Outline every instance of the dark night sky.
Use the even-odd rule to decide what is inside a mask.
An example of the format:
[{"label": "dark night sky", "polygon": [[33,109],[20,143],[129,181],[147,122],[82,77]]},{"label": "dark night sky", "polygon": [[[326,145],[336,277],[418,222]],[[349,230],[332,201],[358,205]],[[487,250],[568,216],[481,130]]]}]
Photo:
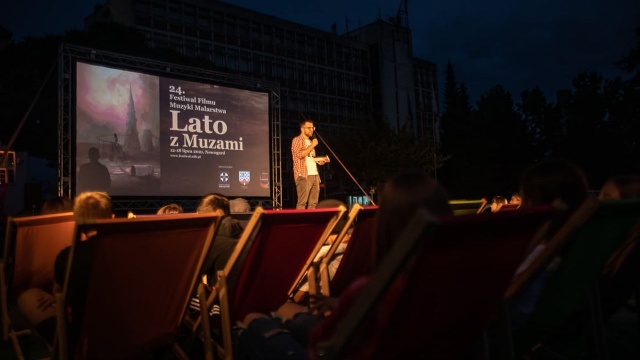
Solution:
[{"label": "dark night sky", "polygon": [[[458,80],[466,83],[473,103],[484,92],[497,84],[505,86],[518,102],[520,92],[539,85],[551,101],[555,101],[555,90],[571,87],[571,79],[581,71],[595,70],[610,78],[623,74],[616,70],[614,62],[626,55],[637,43],[634,29],[640,25],[640,0],[566,0],[562,1],[540,0],[492,0],[488,1],[462,0],[437,1],[413,0],[409,2],[409,24],[413,32],[414,55],[435,62],[439,68],[439,81],[443,84],[445,65],[449,59],[453,62]],[[397,12],[401,0],[325,0],[321,1],[281,0],[228,0],[229,3],[328,31],[333,23],[337,23],[339,33],[344,33],[347,26],[352,29],[380,18],[386,19]],[[41,36],[45,34],[61,34],[68,29],[80,29],[83,25],[83,18],[91,12],[96,1],[88,0],[26,0],[22,1],[3,1],[0,5],[0,24],[14,33],[14,41],[19,41],[26,36]],[[52,3],[60,4],[52,9]]]}]

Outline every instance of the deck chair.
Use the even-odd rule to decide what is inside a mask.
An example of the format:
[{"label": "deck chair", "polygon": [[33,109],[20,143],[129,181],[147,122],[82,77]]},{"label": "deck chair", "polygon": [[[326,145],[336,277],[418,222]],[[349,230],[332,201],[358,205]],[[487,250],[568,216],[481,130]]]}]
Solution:
[{"label": "deck chair", "polygon": [[[369,275],[372,269],[371,258],[375,225],[375,215],[377,211],[377,206],[369,206],[365,207],[355,204],[350,211],[345,227],[332,246],[321,260],[319,266],[320,291],[323,295],[337,297],[346,289],[353,280],[365,275]],[[328,268],[338,247],[345,236],[347,231],[352,224],[354,224],[353,230],[347,246],[333,278],[330,278]]]},{"label": "deck chair", "polygon": [[480,343],[483,331],[497,310],[505,290],[519,262],[524,258],[527,248],[542,226],[556,211],[551,206],[526,210],[493,214],[450,216],[435,220],[425,209],[417,212],[371,279],[329,340],[316,344],[315,353],[318,358],[329,359],[360,358],[389,359],[413,358],[418,353],[422,358],[459,359],[470,353],[476,344]]},{"label": "deck chair", "polygon": [[2,335],[4,340],[11,339],[18,358],[24,358],[18,342],[17,336],[31,333],[30,329],[17,330],[13,328],[10,317],[9,304],[14,304],[19,294],[30,288],[39,288],[53,294],[54,276],[54,265],[57,254],[72,243],[75,224],[73,213],[69,212],[58,214],[33,216],[17,218],[8,218],[5,241],[4,256],[0,264],[0,276],[2,315]]},{"label": "deck chair", "polygon": [[[71,353],[75,359],[134,359],[148,357],[159,349],[172,349],[179,358],[187,358],[186,353],[175,343],[181,321],[205,255],[217,230],[220,218],[211,214],[173,214],[131,219],[116,219],[98,220],[93,223],[78,225],[76,234],[69,258],[63,293],[57,295],[59,305],[58,322],[60,359],[66,359]],[[79,332],[72,338],[64,309],[69,305],[73,288],[85,288],[82,318],[74,323]],[[83,242],[91,250],[79,256],[81,247],[80,234],[88,230],[97,230],[97,235]],[[88,274],[81,271],[78,264],[85,260],[89,260],[90,270]],[[212,357],[213,350],[209,349],[208,358]]]},{"label": "deck chair", "polygon": [[222,358],[233,359],[233,353],[231,336],[232,324],[243,319],[247,314],[252,312],[269,313],[275,310],[290,298],[333,229],[346,211],[344,205],[334,208],[307,210],[265,210],[260,207],[256,208],[224,270],[219,272],[218,282],[207,302],[209,307],[214,301],[219,301],[221,310],[222,344],[218,344],[217,349]]},{"label": "deck chair", "polygon": [[[527,352],[536,344],[544,341],[556,331],[572,316],[582,311],[585,317],[588,336],[586,344],[597,358],[607,358],[606,343],[604,339],[604,321],[599,302],[597,283],[609,258],[626,240],[640,217],[640,200],[636,199],[599,202],[592,198],[581,206],[550,241],[541,256],[542,260],[532,263],[528,272],[524,276],[530,279],[554,256],[559,255],[562,260],[558,268],[547,280],[543,291],[533,313],[523,327],[513,332],[515,356],[518,357]],[[527,285],[527,281],[516,282],[507,294],[516,295]]]},{"label": "deck chair", "polygon": [[499,207],[498,212],[505,211],[514,211],[519,209],[520,208],[520,204],[503,204]]}]

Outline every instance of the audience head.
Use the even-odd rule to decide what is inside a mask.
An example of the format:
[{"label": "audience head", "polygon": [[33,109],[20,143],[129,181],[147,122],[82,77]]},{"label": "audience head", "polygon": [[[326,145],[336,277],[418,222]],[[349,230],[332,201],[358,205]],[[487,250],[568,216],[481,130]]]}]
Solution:
[{"label": "audience head", "polygon": [[230,204],[228,199],[224,196],[220,194],[216,193],[212,193],[204,196],[201,200],[197,208],[196,213],[215,213],[220,216],[226,216],[230,215]]},{"label": "audience head", "polygon": [[40,213],[43,215],[60,213],[69,212],[73,211],[73,203],[70,199],[62,197],[54,197],[45,201],[42,206]]},{"label": "audience head", "polygon": [[539,205],[550,204],[559,199],[566,204],[569,211],[575,210],[587,198],[588,184],[585,174],[573,163],[565,159],[547,159],[532,165],[525,169],[522,174],[520,183],[522,199],[522,206],[535,206]]},{"label": "audience head", "polygon": [[[348,208],[346,204],[340,200],[334,199],[326,199],[321,201],[317,203],[316,209],[336,208],[340,206],[345,206],[343,207]],[[338,222],[332,231],[332,234],[339,234],[344,228],[347,222],[348,215],[346,212]]]},{"label": "audience head", "polygon": [[101,219],[108,219],[113,217],[111,199],[106,192],[90,191],[92,192],[84,192],[76,196],[73,209],[75,219],[77,224],[82,224],[92,220]]},{"label": "audience head", "polygon": [[522,201],[522,198],[520,194],[518,193],[513,193],[511,196],[510,201],[509,199],[509,204],[515,204],[520,205]]},{"label": "audience head", "polygon": [[230,207],[230,213],[246,213],[251,212],[251,207],[249,203],[246,199],[242,198],[237,198],[229,201]]},{"label": "audience head", "polygon": [[174,203],[173,203],[162,206],[157,212],[157,215],[175,214],[179,214],[184,212],[183,208],[178,204]]},{"label": "audience head", "polygon": [[432,177],[423,172],[408,172],[397,176],[385,185],[381,192],[377,217],[375,243],[373,257],[375,267],[381,261],[383,257],[392,247],[395,240],[403,231],[408,222],[419,208],[424,208],[436,217],[452,215],[452,211],[448,202],[448,197],[443,187],[436,183]]},{"label": "audience head", "polygon": [[598,198],[601,200],[614,200],[632,198],[640,197],[640,175],[621,175],[610,177],[603,185]]},{"label": "audience head", "polygon": [[502,196],[494,196],[492,199],[491,205],[490,206],[491,212],[498,212],[502,206],[503,205],[507,204],[508,202],[506,198]]}]

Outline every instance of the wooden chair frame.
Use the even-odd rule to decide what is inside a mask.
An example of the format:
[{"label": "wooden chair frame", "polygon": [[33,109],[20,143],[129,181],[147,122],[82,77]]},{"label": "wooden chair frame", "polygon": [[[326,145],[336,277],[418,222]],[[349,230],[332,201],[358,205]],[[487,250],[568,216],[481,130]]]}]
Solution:
[{"label": "wooden chair frame", "polygon": [[[76,358],[97,357],[134,357],[161,347],[170,347],[178,358],[184,359],[188,356],[175,341],[186,308],[197,280],[205,256],[220,223],[220,217],[210,214],[175,214],[131,219],[109,219],[78,225],[68,260],[63,292],[56,294],[58,315],[57,319],[59,359],[67,359],[72,352]],[[70,284],[79,270],[74,265],[82,234],[88,231],[97,231],[97,235],[89,240],[93,246],[83,320],[80,324],[79,343],[69,348],[68,326],[66,310],[68,305]],[[210,335],[206,332],[205,351],[207,359],[212,359],[213,353],[210,341]],[[203,287],[198,286],[198,295],[203,298]],[[181,267],[177,269],[169,265],[163,267],[159,265],[172,264]],[[152,247],[152,243],[161,243],[162,247]],[[201,312],[206,313],[206,309],[201,306]]]},{"label": "wooden chair frame", "polygon": [[[233,359],[233,353],[231,332],[233,322],[238,321],[248,312],[258,312],[267,313],[276,309],[289,298],[305,275],[320,249],[347,209],[343,206],[330,209],[300,210],[265,210],[260,207],[256,208],[224,270],[218,272],[218,281],[207,301],[208,309],[216,299],[220,303],[221,315],[222,344],[215,344],[220,357],[224,359]],[[267,251],[268,247],[278,245],[278,240],[289,241],[294,240],[299,243],[298,253],[288,252],[287,257],[290,261],[273,264],[274,260],[261,255],[264,262],[258,262],[254,255]],[[258,281],[242,282],[248,279],[255,279],[258,274],[277,280],[278,287]],[[193,329],[197,329],[202,319],[196,319],[193,323]],[[291,239],[280,239],[287,232]],[[249,302],[258,300],[259,306],[254,306]],[[244,304],[238,304],[241,296]],[[259,295],[261,299],[252,299]]]},{"label": "wooden chair frame", "polygon": [[[450,351],[466,351],[481,341],[482,332],[498,310],[502,296],[519,262],[524,258],[528,246],[555,212],[553,207],[541,207],[534,209],[496,214],[462,215],[436,219],[425,210],[418,211],[407,226],[346,315],[339,323],[332,337],[326,341],[316,344],[314,355],[322,359],[338,359],[350,356],[348,351],[356,351],[359,357],[363,355],[361,346],[371,346],[372,357],[386,358],[392,351],[399,357],[408,356],[407,351],[418,351],[399,340],[386,338],[391,334],[397,337],[413,334],[413,346],[419,343],[421,356],[459,356]],[[353,337],[358,334],[365,320],[379,319],[376,314],[380,306],[387,305],[386,298],[391,286],[404,283],[400,296],[383,319],[376,322],[372,331],[373,337],[367,337],[365,345],[353,341]],[[467,300],[464,296],[465,286],[473,286],[472,296]],[[410,330],[415,321],[423,326],[417,333]],[[416,318],[407,317],[407,312],[415,314]],[[416,309],[408,304],[423,306]]]},{"label": "wooden chair frame", "polygon": [[594,198],[589,198],[582,204],[548,242],[544,249],[525,270],[515,277],[504,297],[510,301],[523,291],[554,257],[560,256],[562,260],[559,266],[547,280],[542,293],[533,312],[525,324],[513,333],[515,356],[517,357],[530,350],[535,343],[552,331],[579,308],[584,308],[587,324],[590,350],[599,358],[606,358],[608,352],[604,335],[604,322],[598,294],[597,281],[602,274],[608,260],[636,230],[640,216],[640,201],[634,199],[611,201],[600,201]]},{"label": "wooden chair frame", "polygon": [[[359,237],[373,235],[372,233],[367,233],[363,235],[362,226],[372,226],[372,224],[364,222],[372,221],[377,211],[377,206],[371,206],[363,207],[356,203],[349,213],[345,227],[338,236],[323,258],[319,260],[318,273],[317,277],[314,265],[309,270],[310,295],[316,294],[316,287],[311,286],[312,282],[319,281],[320,285],[320,291],[324,296],[339,295],[332,292],[332,280],[329,273],[329,265],[332,261],[335,254],[345,237],[347,232],[353,227],[351,237],[343,256],[344,264],[341,260],[341,262],[334,276],[342,277],[348,277],[352,280],[357,277],[366,274],[347,274],[351,270],[348,263],[350,252],[363,250],[363,246],[355,246],[356,250],[350,244],[364,241]],[[366,258],[370,258],[371,250],[370,246],[365,246],[367,251]],[[374,240],[372,239],[365,239],[367,244],[372,246]],[[342,280],[338,277],[337,281]]]}]

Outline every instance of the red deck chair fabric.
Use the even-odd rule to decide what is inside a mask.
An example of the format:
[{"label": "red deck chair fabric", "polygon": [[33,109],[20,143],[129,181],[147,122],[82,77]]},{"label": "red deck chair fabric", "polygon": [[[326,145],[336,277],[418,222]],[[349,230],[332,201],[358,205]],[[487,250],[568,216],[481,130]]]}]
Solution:
[{"label": "red deck chair fabric", "polygon": [[504,204],[499,208],[498,212],[509,211],[514,211],[519,209],[520,208],[520,204]]},{"label": "red deck chair fabric", "polygon": [[8,310],[9,304],[15,302],[19,294],[30,288],[39,288],[49,293],[53,293],[55,258],[60,251],[71,244],[75,228],[75,220],[72,212],[58,214],[42,215],[8,219],[3,258],[0,265],[0,274],[2,309],[2,330],[3,340],[11,337],[17,356],[23,356],[16,337],[30,332],[26,330],[17,332],[12,328]]},{"label": "red deck chair fabric", "polygon": [[[220,218],[209,214],[174,214],[165,216],[148,217],[136,219],[119,219],[99,220],[94,224],[78,226],[80,232],[87,228],[94,228],[98,231],[94,241],[92,265],[78,344],[69,349],[69,353],[76,353],[75,359],[133,359],[148,356],[155,350],[173,345],[188,301],[202,263],[216,230]],[[65,294],[73,281],[75,249],[70,259],[65,286]]]},{"label": "red deck chair fabric", "polygon": [[[270,313],[286,302],[307,272],[320,249],[346,210],[344,206],[333,208],[306,210],[265,210],[261,207],[256,208],[224,270],[218,272],[218,281],[207,301],[208,307],[216,300],[220,302],[222,342],[216,347],[221,358],[233,359],[232,328],[236,321],[242,321],[247,314],[255,312]],[[201,319],[195,319],[194,323],[197,327]]]},{"label": "red deck chair fabric", "polygon": [[[13,244],[15,251],[13,276],[11,290],[17,294],[29,288],[37,287],[51,293],[53,292],[54,274],[54,265],[57,254],[63,249],[71,244],[75,225],[73,213],[69,213],[33,216],[11,219],[12,227],[16,229]],[[11,240],[6,243],[6,247],[12,246]]]},{"label": "red deck chair fabric", "polygon": [[337,269],[333,277],[329,283],[330,295],[336,297],[340,295],[351,283],[354,279],[370,274],[372,269],[371,258],[375,227],[375,215],[377,211],[377,206],[368,206],[363,208],[358,212],[353,230],[347,246]]},{"label": "red deck chair fabric", "polygon": [[[516,268],[523,259],[531,241],[545,222],[549,220],[554,212],[552,207],[482,215],[462,215],[442,218],[429,225],[429,215],[424,212],[408,226],[408,232],[402,235],[349,312],[340,324],[331,340],[315,347],[318,358],[411,358],[418,354],[423,358],[458,359],[468,355],[481,338],[482,332],[495,314]],[[376,306],[381,303],[390,304],[384,296],[389,289],[406,281],[393,305],[380,311]],[[364,324],[370,328],[362,327],[364,318],[369,320]],[[375,318],[383,320],[374,323]]]},{"label": "red deck chair fabric", "polygon": [[239,263],[237,282],[228,282],[229,292],[229,309],[232,320],[241,320],[250,312],[270,313],[285,302],[295,286],[303,277],[315,256],[337,222],[347,209],[342,206],[337,208],[308,210],[267,210],[262,213],[260,220],[249,246],[244,248],[245,252],[244,258]]}]

